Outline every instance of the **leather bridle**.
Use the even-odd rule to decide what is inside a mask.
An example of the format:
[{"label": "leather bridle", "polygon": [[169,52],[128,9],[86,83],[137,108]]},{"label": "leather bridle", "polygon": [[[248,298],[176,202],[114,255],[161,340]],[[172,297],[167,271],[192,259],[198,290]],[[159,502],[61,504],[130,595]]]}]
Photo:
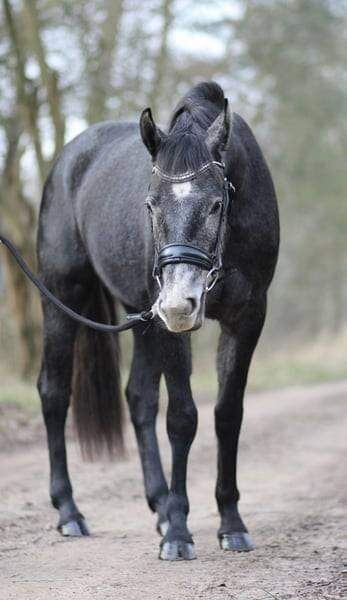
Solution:
[{"label": "leather bridle", "polygon": [[172,243],[164,245],[159,251],[155,246],[155,252],[153,272],[153,276],[157,281],[160,288],[162,287],[161,282],[162,269],[169,264],[176,264],[183,263],[193,265],[208,271],[206,281],[206,291],[211,291],[221,276],[223,266],[222,257],[223,246],[222,239],[229,206],[231,203],[231,191],[235,192],[235,188],[224,174],[225,164],[222,162],[212,160],[202,165],[198,170],[176,175],[171,175],[161,170],[159,166],[154,164],[151,173],[156,175],[161,179],[173,183],[183,183],[194,179],[214,165],[222,169],[223,173],[223,195],[222,204],[214,249],[212,254],[211,254],[200,248],[187,243]]}]

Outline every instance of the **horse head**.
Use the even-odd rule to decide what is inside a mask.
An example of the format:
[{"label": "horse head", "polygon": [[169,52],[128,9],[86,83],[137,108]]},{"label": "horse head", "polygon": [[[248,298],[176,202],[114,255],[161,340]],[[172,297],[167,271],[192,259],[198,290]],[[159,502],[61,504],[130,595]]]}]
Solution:
[{"label": "horse head", "polygon": [[145,109],[141,114],[140,127],[142,139],[152,157],[153,169],[146,204],[151,222],[155,254],[154,274],[160,284],[160,291],[156,306],[158,314],[170,331],[179,332],[198,329],[203,324],[206,294],[216,282],[221,272],[224,226],[229,194],[228,183],[225,177],[222,159],[228,142],[231,121],[227,99],[218,115],[214,104],[212,112],[194,111],[194,105],[185,104],[177,108],[171,120],[168,132],[164,133],[154,122],[150,109]]}]

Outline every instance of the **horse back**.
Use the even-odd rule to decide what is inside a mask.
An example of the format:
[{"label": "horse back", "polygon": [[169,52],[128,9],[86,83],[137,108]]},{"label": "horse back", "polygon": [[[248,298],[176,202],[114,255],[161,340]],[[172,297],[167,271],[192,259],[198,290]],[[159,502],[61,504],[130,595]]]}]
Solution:
[{"label": "horse back", "polygon": [[[38,243],[38,256],[41,274],[53,270],[64,277],[69,276],[81,278],[92,267],[109,289],[125,301],[137,303],[137,299],[116,293],[115,279],[120,283],[120,288],[127,287],[128,267],[124,272],[124,259],[135,262],[136,256],[144,256],[143,225],[144,213],[139,208],[143,203],[144,177],[148,178],[150,171],[150,161],[141,142],[137,123],[104,122],[90,127],[65,146],[53,167],[44,187],[39,218]],[[142,263],[140,280],[144,280]]]}]

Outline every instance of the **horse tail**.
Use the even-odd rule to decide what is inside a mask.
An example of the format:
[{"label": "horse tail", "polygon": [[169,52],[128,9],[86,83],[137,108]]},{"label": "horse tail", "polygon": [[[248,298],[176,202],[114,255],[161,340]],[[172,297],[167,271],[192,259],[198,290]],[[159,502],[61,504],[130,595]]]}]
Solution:
[{"label": "horse tail", "polygon": [[[110,456],[114,455],[115,451],[122,452],[124,447],[123,440],[123,413],[120,380],[120,353],[118,335],[111,333],[101,333],[83,326],[78,329],[74,350],[74,362],[72,384],[72,403],[74,424],[78,437],[83,458],[92,460],[106,453]],[[90,298],[83,315],[95,320],[112,324],[116,323],[116,313],[114,301],[109,293],[102,284],[98,283]]]}]

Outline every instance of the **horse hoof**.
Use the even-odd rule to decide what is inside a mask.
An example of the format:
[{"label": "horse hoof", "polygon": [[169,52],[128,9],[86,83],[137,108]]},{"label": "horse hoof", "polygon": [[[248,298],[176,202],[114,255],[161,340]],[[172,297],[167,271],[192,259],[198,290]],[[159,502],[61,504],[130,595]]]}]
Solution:
[{"label": "horse hoof", "polygon": [[253,551],[255,547],[253,543],[249,534],[245,532],[232,532],[234,533],[222,534],[220,537],[220,545],[221,549],[226,551],[245,552]]},{"label": "horse hoof", "polygon": [[84,518],[80,518],[76,520],[69,521],[62,525],[58,526],[58,529],[64,537],[76,537],[89,536],[90,532]]},{"label": "horse hoof", "polygon": [[158,522],[157,527],[157,532],[158,532],[160,536],[164,537],[166,534],[168,530],[169,526],[169,522],[167,520],[165,521]]},{"label": "horse hoof", "polygon": [[159,554],[159,558],[162,560],[172,561],[181,560],[191,560],[196,559],[195,547],[193,543],[189,543],[182,541],[174,541],[170,542],[166,542],[161,546]]}]

